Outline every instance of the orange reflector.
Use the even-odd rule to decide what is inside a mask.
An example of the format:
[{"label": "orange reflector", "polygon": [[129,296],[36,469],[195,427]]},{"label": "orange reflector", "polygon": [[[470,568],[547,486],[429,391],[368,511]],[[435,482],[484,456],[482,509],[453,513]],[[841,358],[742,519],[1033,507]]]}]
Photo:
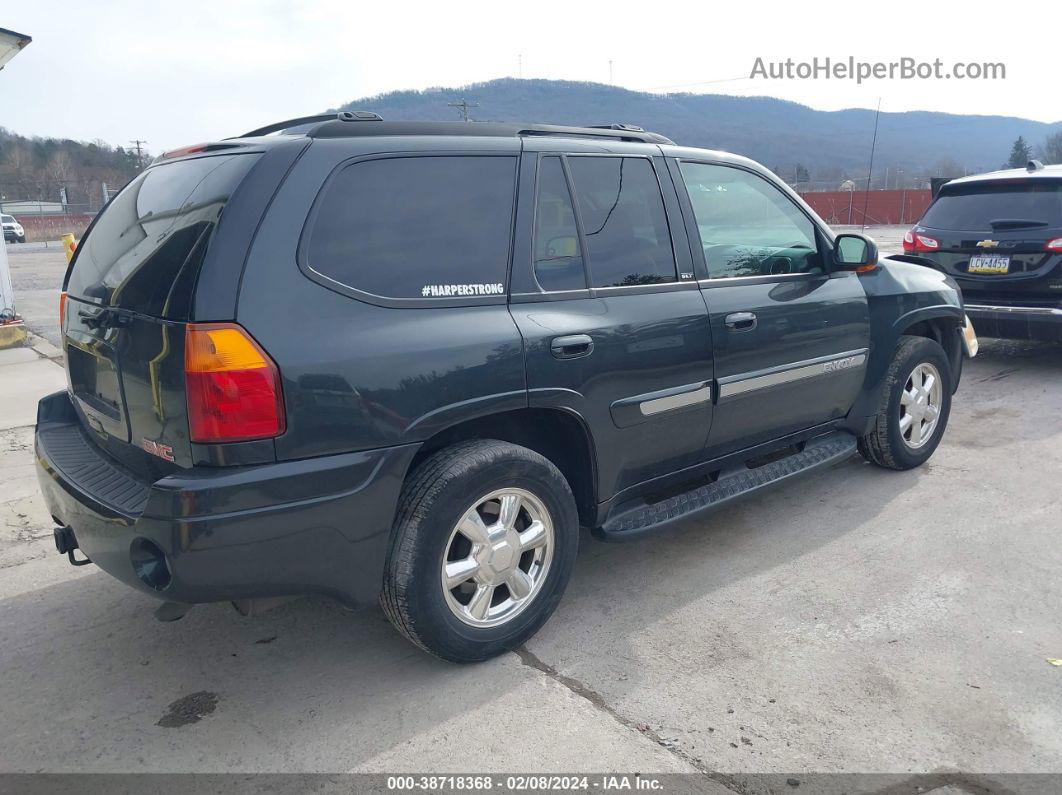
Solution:
[{"label": "orange reflector", "polygon": [[65,291],[60,293],[59,300],[59,310],[60,330],[64,329],[65,313],[67,298],[67,294]]},{"label": "orange reflector", "polygon": [[186,327],[185,368],[188,373],[202,373],[265,368],[270,366],[270,361],[262,349],[240,327],[230,324],[191,324]]}]

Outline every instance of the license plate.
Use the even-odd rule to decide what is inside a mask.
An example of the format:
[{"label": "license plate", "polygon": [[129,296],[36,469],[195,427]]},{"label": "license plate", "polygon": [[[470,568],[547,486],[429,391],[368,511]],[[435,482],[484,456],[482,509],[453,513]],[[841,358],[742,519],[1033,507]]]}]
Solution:
[{"label": "license plate", "polygon": [[994,255],[982,255],[970,257],[968,272],[973,273],[1007,273],[1009,270],[1010,256]]}]

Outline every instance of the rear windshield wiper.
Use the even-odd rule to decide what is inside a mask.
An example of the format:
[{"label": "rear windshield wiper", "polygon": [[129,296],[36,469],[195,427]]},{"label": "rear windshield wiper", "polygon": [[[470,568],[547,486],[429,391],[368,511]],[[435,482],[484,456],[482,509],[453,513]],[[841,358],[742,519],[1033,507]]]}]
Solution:
[{"label": "rear windshield wiper", "polygon": [[1048,222],[1034,219],[994,219],[989,222],[993,230],[1043,227],[1048,226]]}]

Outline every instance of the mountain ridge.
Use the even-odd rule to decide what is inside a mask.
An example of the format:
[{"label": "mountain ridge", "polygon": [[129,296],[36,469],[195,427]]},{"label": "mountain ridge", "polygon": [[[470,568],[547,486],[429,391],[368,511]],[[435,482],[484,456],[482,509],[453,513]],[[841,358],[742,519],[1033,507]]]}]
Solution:
[{"label": "mountain ridge", "polygon": [[[876,111],[854,108],[827,112],[778,98],[686,93],[656,94],[596,83],[535,79],[502,78],[455,88],[444,87],[389,92],[344,103],[336,110],[373,110],[389,120],[459,120],[460,111],[446,104],[464,99],[476,104],[469,116],[480,121],[517,121],[581,125],[629,122],[664,135],[680,144],[740,153],[782,172],[799,164],[831,178],[865,175],[869,158]],[[997,169],[1006,158],[1013,141],[1020,135],[1037,148],[1050,133],[1062,132],[1062,122],[1049,123],[1007,116],[949,114],[936,111],[881,112],[875,158],[875,172],[888,167],[927,175],[944,162],[973,172]]]}]

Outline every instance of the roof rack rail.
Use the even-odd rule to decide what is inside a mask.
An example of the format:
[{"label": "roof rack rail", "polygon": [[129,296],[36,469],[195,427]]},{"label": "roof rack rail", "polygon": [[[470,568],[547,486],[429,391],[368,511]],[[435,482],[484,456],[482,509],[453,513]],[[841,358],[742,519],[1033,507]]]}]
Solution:
[{"label": "roof rack rail", "polygon": [[[370,136],[482,136],[502,137],[547,136],[587,138],[605,138],[630,142],[672,144],[671,140],[659,134],[647,131],[634,125],[620,124],[589,126],[569,126],[532,123],[441,121],[399,121],[385,122],[378,114],[368,111],[342,111],[286,120],[253,130],[236,138],[258,137],[285,130],[312,125],[299,132],[313,138],[332,138]],[[373,121],[371,125],[349,124],[356,121]]]},{"label": "roof rack rail", "polygon": [[660,134],[647,131],[638,126],[626,124],[590,125],[582,127],[541,124],[533,124],[524,127],[518,131],[516,135],[550,135],[574,137],[602,137],[635,142],[666,144],[673,144],[673,141]]},{"label": "roof rack rail", "polygon": [[598,129],[619,130],[631,132],[645,132],[644,128],[640,126],[624,123],[614,123],[606,125],[587,125],[592,129]]},{"label": "roof rack rail", "polygon": [[286,120],[262,127],[236,137],[242,138],[263,136],[272,133],[307,124],[334,121],[383,121],[382,117],[375,113],[368,111],[342,111],[332,113],[301,117]]}]

